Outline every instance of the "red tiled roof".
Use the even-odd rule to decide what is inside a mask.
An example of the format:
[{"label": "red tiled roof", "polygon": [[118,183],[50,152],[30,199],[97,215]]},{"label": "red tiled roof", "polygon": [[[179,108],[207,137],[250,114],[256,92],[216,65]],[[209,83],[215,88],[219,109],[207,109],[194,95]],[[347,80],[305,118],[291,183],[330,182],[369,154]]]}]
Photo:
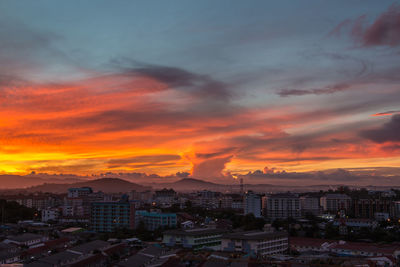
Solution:
[{"label": "red tiled roof", "polygon": [[44,242],[46,246],[52,247],[64,244],[70,241],[70,239],[66,237],[62,237],[64,238],[61,238],[53,240],[49,240],[45,242]]},{"label": "red tiled roof", "polygon": [[325,243],[333,243],[337,242],[336,240],[322,239],[313,238],[297,237],[290,237],[289,240],[289,244],[292,245],[299,246],[318,247]]},{"label": "red tiled roof", "polygon": [[113,245],[108,248],[104,249],[103,252],[107,253],[105,254],[110,254],[124,249],[126,246],[126,244],[121,243],[119,244]]},{"label": "red tiled roof", "polygon": [[70,265],[72,267],[78,267],[87,266],[91,263],[93,263],[101,261],[106,259],[106,257],[101,254],[94,254],[94,255],[87,258],[81,260],[77,262]]},{"label": "red tiled roof", "polygon": [[400,246],[388,245],[383,245],[372,243],[351,242],[347,242],[343,244],[336,244],[331,248],[335,249],[339,249],[355,251],[372,252],[381,253],[379,254],[388,255],[393,255],[393,254],[396,250],[400,250]]}]

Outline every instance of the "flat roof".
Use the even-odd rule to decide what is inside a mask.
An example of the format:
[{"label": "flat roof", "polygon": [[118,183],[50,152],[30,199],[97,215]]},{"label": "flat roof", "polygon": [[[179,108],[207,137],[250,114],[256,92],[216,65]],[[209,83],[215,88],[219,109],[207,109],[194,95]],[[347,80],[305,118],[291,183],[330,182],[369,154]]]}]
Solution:
[{"label": "flat roof", "polygon": [[71,228],[67,228],[61,231],[61,232],[68,233],[74,232],[77,231],[83,230],[83,228],[79,227],[69,227]]},{"label": "flat roof", "polygon": [[76,259],[80,257],[80,255],[70,252],[66,251],[62,251],[64,252],[57,253],[47,257],[42,258],[38,261],[53,264],[60,264],[60,262],[69,261],[67,260],[72,260]]},{"label": "flat roof", "polygon": [[7,239],[12,240],[10,241],[24,242],[32,240],[39,239],[43,238],[43,236],[38,234],[29,233],[25,233],[20,235],[7,236]]},{"label": "flat roof", "polygon": [[176,229],[172,230],[168,230],[163,233],[165,234],[178,235],[193,236],[211,234],[220,234],[225,233],[228,231],[224,229],[219,229],[201,228],[194,228],[196,229],[180,230]]},{"label": "flat roof", "polygon": [[95,250],[100,250],[104,248],[109,247],[110,245],[108,242],[100,240],[95,240],[93,241],[79,245],[69,249],[69,251],[75,252],[79,252],[83,254],[87,254],[90,253]]},{"label": "flat roof", "polygon": [[235,239],[250,240],[267,239],[271,239],[279,237],[288,237],[288,234],[285,232],[273,232],[253,231],[248,231],[244,232],[230,233],[223,236],[223,238]]}]

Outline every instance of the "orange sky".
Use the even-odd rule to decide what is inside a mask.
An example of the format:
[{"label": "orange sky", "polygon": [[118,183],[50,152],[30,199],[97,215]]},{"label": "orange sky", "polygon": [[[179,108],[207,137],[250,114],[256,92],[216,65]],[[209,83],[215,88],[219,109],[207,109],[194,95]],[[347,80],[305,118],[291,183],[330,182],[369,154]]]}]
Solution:
[{"label": "orange sky", "polygon": [[[318,4],[290,13],[284,3],[269,7],[245,6],[238,1],[228,6],[210,2],[215,8],[196,4],[182,5],[179,10],[167,8],[162,12],[149,8],[143,18],[142,6],[114,7],[118,16],[113,15],[107,3],[98,3],[91,14],[83,14],[68,4],[63,4],[63,14],[53,12],[59,7],[51,4],[45,7],[25,2],[29,7],[22,12],[18,3],[0,4],[0,60],[0,173],[27,174],[33,171],[39,173],[66,173],[84,175],[106,173],[144,173],[177,178],[187,176],[216,181],[229,181],[239,176],[268,183],[276,180],[313,183],[345,181],[347,174],[340,171],[326,181],[318,172],[346,169],[359,174],[357,182],[373,183],[378,171],[385,177],[399,177],[400,157],[400,93],[399,88],[400,6],[387,2],[379,5],[372,0],[361,9],[346,1],[334,4],[332,14]],[[298,173],[309,178],[297,181]]]}]

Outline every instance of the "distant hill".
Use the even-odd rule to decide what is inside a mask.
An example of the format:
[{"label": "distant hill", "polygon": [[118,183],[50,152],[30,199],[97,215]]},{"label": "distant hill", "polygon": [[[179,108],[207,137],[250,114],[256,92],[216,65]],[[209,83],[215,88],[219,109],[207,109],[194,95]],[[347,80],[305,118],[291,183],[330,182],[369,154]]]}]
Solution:
[{"label": "distant hill", "polygon": [[151,187],[139,185],[122,179],[116,178],[101,178],[103,179],[90,180],[88,181],[69,184],[53,184],[47,183],[40,185],[31,187],[26,189],[27,191],[32,192],[42,192],[63,193],[67,192],[68,188],[75,187],[91,187],[95,191],[101,191],[107,193],[113,193],[128,192],[132,190],[141,191],[150,190]]},{"label": "distant hill", "polygon": [[168,183],[155,183],[151,184],[152,187],[157,189],[166,188],[171,188],[175,190],[176,191],[182,191],[187,192],[203,190],[221,191],[222,192],[231,189],[231,187],[236,185],[230,185],[218,184],[198,179],[190,178],[184,178],[182,179],[174,182]]},{"label": "distant hill", "polygon": [[29,175],[25,176],[15,175],[0,175],[0,190],[3,189],[17,189],[26,188],[34,186],[43,184],[44,183],[55,183],[59,182],[64,184],[66,180],[68,183],[72,183],[82,181],[81,179],[77,179],[76,177],[72,177],[66,176],[61,178],[49,177],[40,177]]}]

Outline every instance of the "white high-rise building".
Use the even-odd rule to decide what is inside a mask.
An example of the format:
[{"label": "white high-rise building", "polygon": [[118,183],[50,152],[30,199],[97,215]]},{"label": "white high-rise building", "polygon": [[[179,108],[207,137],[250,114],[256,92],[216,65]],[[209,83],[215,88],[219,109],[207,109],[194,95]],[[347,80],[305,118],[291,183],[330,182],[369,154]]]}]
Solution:
[{"label": "white high-rise building", "polygon": [[263,207],[265,214],[268,218],[275,219],[299,218],[301,217],[301,209],[300,200],[297,194],[286,193],[282,194],[275,194],[266,196],[263,202],[264,206]]},{"label": "white high-rise building", "polygon": [[255,192],[249,191],[245,194],[244,199],[244,214],[250,214],[252,213],[255,217],[259,218],[262,217],[261,212],[261,199],[260,195],[253,193]]}]

